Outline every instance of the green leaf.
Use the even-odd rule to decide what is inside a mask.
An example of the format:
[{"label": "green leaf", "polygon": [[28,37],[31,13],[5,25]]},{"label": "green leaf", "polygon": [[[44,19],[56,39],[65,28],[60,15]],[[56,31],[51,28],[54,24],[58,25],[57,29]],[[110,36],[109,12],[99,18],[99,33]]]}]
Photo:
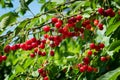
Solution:
[{"label": "green leaf", "polygon": [[97,80],[116,80],[117,78],[120,74],[120,67],[116,69],[108,72],[105,74],[99,77]]},{"label": "green leaf", "polygon": [[47,1],[45,0],[40,0],[37,2],[41,3],[45,3]]},{"label": "green leaf", "polygon": [[27,68],[33,63],[33,60],[31,59],[27,59],[24,64],[23,66],[25,70]]},{"label": "green leaf", "polygon": [[14,73],[18,73],[26,71],[21,67],[23,66],[17,65],[15,69],[16,72]]},{"label": "green leaf", "polygon": [[120,47],[120,40],[114,42],[110,45],[109,50],[110,51],[111,51],[119,47]]},{"label": "green leaf", "polygon": [[19,25],[19,26],[16,27],[15,32],[15,36],[26,26],[29,21],[27,20],[22,21]]},{"label": "green leaf", "polygon": [[20,0],[20,4],[22,9],[27,10],[29,9],[25,1],[26,0]]},{"label": "green leaf", "polygon": [[3,28],[5,28],[13,23],[17,20],[18,14],[17,13],[9,12],[5,14],[0,17],[0,26],[1,30]]},{"label": "green leaf", "polygon": [[107,29],[106,34],[105,32],[106,36],[108,36],[117,29],[120,25],[120,21],[119,21],[114,24],[110,25]]}]

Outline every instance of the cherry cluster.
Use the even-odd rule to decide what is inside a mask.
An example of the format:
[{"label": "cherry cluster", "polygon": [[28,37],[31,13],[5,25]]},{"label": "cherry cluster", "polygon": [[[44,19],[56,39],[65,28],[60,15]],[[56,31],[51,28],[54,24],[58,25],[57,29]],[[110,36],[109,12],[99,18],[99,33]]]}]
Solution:
[{"label": "cherry cluster", "polygon": [[43,80],[49,80],[48,76],[47,75],[47,71],[43,68],[39,68],[38,70],[39,74],[43,77]]},{"label": "cherry cluster", "polygon": [[115,13],[112,8],[110,8],[106,10],[102,9],[104,8],[99,8],[98,11],[98,13],[106,17],[108,16],[113,17],[115,16]]},{"label": "cherry cluster", "polygon": [[[97,26],[99,30],[103,30],[103,25],[99,20],[95,19],[94,21],[87,19],[82,19],[84,18],[80,15],[75,15],[77,16],[74,16],[67,18],[67,22],[66,20],[62,20],[56,17],[53,17],[51,20],[51,25],[46,25],[42,27],[42,31],[43,30],[45,34],[44,34],[42,39],[38,39],[34,38],[34,37],[22,43],[15,44],[11,46],[10,45],[6,45],[3,52],[8,53],[11,51],[15,51],[19,49],[25,50],[26,51],[31,50],[34,52],[30,53],[30,57],[33,58],[37,55],[44,56],[46,56],[47,52],[45,51],[45,47],[46,49],[49,45],[50,49],[49,54],[52,56],[54,56],[55,53],[53,49],[58,46],[59,46],[62,41],[67,38],[78,37],[80,37],[84,39],[84,32],[85,30],[92,31],[93,27],[93,26]],[[91,48],[87,51],[87,55],[82,59],[82,63],[80,63],[78,64],[78,68],[80,71],[81,72],[97,72],[97,68],[93,67],[94,66],[90,64],[91,59],[92,61],[92,56],[95,55],[106,46],[102,43],[100,43],[96,45],[95,43],[91,43],[89,48]],[[102,9],[104,8],[99,8],[98,11],[98,13],[104,16],[108,16],[113,17],[115,16],[115,12],[110,8],[106,10]],[[48,76],[47,75],[47,71],[43,68],[39,68],[38,70],[39,74],[43,77],[44,80],[49,80]],[[101,56],[100,59],[103,63],[104,62],[108,60],[108,57],[105,56]],[[7,59],[7,57],[5,56],[0,56],[0,62]]]},{"label": "cherry cluster", "polygon": [[[96,68],[91,66],[90,62],[92,59],[92,58],[98,54],[95,53],[99,53],[97,52],[101,50],[106,46],[102,43],[100,43],[97,45],[94,43],[90,43],[89,48],[91,49],[87,50],[87,54],[85,56],[82,60],[82,63],[78,63],[77,65],[80,72],[96,72],[99,70]],[[108,60],[109,60],[108,56],[104,57],[105,56],[101,56],[100,59],[103,63],[104,62]],[[92,57],[93,54],[94,56]],[[99,57],[100,56],[98,56],[98,57]]]}]

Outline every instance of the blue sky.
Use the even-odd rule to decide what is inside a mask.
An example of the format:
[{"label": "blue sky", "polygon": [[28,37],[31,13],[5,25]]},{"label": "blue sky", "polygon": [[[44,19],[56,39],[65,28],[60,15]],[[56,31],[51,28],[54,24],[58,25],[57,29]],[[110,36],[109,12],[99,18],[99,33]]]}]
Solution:
[{"label": "blue sky", "polygon": [[[14,11],[16,9],[20,6],[19,1],[20,0],[13,0],[12,2],[14,6],[13,8],[4,8],[4,9],[0,7],[0,16],[10,11]],[[34,0],[29,6],[29,7],[34,14],[36,14],[40,12],[40,8],[41,6],[42,5],[38,4],[37,0]],[[28,10],[27,12],[22,18],[32,17],[33,16]]]}]

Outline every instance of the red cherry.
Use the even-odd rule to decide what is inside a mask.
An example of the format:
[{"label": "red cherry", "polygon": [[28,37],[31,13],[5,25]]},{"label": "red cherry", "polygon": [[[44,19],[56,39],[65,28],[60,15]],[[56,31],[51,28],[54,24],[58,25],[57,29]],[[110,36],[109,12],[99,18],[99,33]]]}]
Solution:
[{"label": "red cherry", "polygon": [[10,51],[10,46],[8,45],[6,45],[4,49],[5,54],[6,53],[9,53]]},{"label": "red cherry", "polygon": [[54,51],[52,49],[50,52],[51,57],[52,56],[54,56]]},{"label": "red cherry", "polygon": [[90,20],[85,20],[82,24],[83,27],[85,27],[90,24]]},{"label": "red cherry", "polygon": [[84,57],[83,60],[84,64],[89,64],[90,61],[89,57]]},{"label": "red cherry", "polygon": [[56,22],[55,25],[55,26],[58,30],[62,25],[62,23],[60,22]]},{"label": "red cherry", "polygon": [[87,26],[86,24],[86,29],[90,30],[92,26],[89,24]]},{"label": "red cherry", "polygon": [[97,26],[99,22],[99,20],[95,19],[94,21],[94,25]]},{"label": "red cherry", "polygon": [[100,51],[100,47],[98,46],[96,46],[95,49],[96,51]]},{"label": "red cherry", "polygon": [[38,47],[42,49],[46,48],[45,47],[44,43],[41,43]]},{"label": "red cherry", "polygon": [[99,24],[98,25],[99,30],[103,30],[103,24],[101,23]]},{"label": "red cherry", "polygon": [[43,68],[39,68],[38,71],[39,73],[43,73],[44,71],[44,69]]},{"label": "red cherry", "polygon": [[2,58],[2,60],[6,60],[7,58],[7,57],[3,55]]},{"label": "red cherry", "polygon": [[46,56],[46,52],[42,52],[41,56],[42,54],[42,56]]},{"label": "red cherry", "polygon": [[82,34],[84,32],[84,28],[80,28],[79,30]]},{"label": "red cherry", "polygon": [[52,23],[54,23],[58,22],[58,18],[54,17],[52,19]]},{"label": "red cherry", "polygon": [[93,70],[94,69],[90,66],[88,66],[87,71],[88,72],[92,72]]},{"label": "red cherry", "polygon": [[49,80],[48,76],[47,76],[43,78],[45,79],[43,80]]},{"label": "red cherry", "polygon": [[95,49],[95,47],[96,47],[94,43],[90,43],[90,47],[91,49]]},{"label": "red cherry", "polygon": [[104,13],[104,9],[103,8],[99,8],[98,11],[99,14],[103,15]]},{"label": "red cherry", "polygon": [[1,55],[0,56],[0,64],[3,60],[3,59]]},{"label": "red cherry", "polygon": [[35,56],[34,52],[33,54],[32,52],[30,55],[31,58],[34,58]]},{"label": "red cherry", "polygon": [[37,54],[42,55],[42,52],[40,51],[37,52],[39,53]]},{"label": "red cherry", "polygon": [[101,58],[100,56],[100,60],[103,62],[105,62],[107,60],[106,57],[102,56]]},{"label": "red cherry", "polygon": [[34,48],[38,46],[39,45],[35,42],[30,45]]},{"label": "red cherry", "polygon": [[83,65],[84,64],[81,63],[77,64],[78,68],[82,67]]},{"label": "red cherry", "polygon": [[84,67],[80,67],[79,71],[80,69],[80,72],[85,72],[85,71]]},{"label": "red cherry", "polygon": [[33,48],[32,45],[26,45],[26,50],[31,50]]},{"label": "red cherry", "polygon": [[110,15],[110,17],[114,17],[115,16],[115,12],[112,12]]},{"label": "red cherry", "polygon": [[38,48],[34,48],[34,53],[36,53],[40,50]]},{"label": "red cherry", "polygon": [[106,46],[102,43],[100,43],[99,46],[100,48],[104,48]]},{"label": "red cherry", "polygon": [[17,47],[18,46],[14,45],[9,48],[14,51],[15,49],[16,51]]},{"label": "red cherry", "polygon": [[92,55],[92,51],[90,50],[89,49],[87,53],[89,57],[90,56]]},{"label": "red cherry", "polygon": [[46,39],[42,39],[41,42],[41,43],[46,44]]},{"label": "red cherry", "polygon": [[82,18],[82,16],[81,15],[77,15],[76,18],[76,20],[80,21]]},{"label": "red cherry", "polygon": [[36,38],[34,38],[34,37],[30,39],[32,42],[36,42],[37,41]]},{"label": "red cherry", "polygon": [[112,8],[108,8],[110,9],[105,10],[107,14],[108,15],[109,15],[113,12]]},{"label": "red cherry", "polygon": [[48,38],[50,36],[48,34],[44,34],[44,38]]},{"label": "red cherry", "polygon": [[76,22],[76,18],[74,17],[72,17],[68,19],[68,23],[75,23]]},{"label": "red cherry", "polygon": [[44,26],[43,29],[45,32],[49,32],[50,30],[50,26]]},{"label": "red cherry", "polygon": [[31,45],[32,41],[31,39],[29,40],[27,40],[26,43],[27,45]]}]

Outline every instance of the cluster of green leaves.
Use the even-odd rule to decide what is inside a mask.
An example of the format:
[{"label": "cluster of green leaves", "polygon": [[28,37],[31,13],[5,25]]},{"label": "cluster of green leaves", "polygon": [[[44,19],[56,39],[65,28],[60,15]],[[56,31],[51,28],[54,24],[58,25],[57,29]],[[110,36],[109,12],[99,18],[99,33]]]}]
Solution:
[{"label": "cluster of green leaves", "polygon": [[[49,77],[53,80],[57,80],[55,79],[62,80],[78,80],[87,79],[91,80],[95,79],[100,80],[119,80],[120,72],[120,55],[119,57],[120,49],[120,36],[119,38],[120,30],[120,22],[119,18],[120,15],[117,14],[118,9],[120,8],[120,4],[119,0],[110,1],[108,0],[91,0],[93,1],[85,0],[51,0],[48,1],[44,0],[38,0],[38,1],[42,6],[40,10],[41,12],[33,17],[34,18],[29,18],[24,20],[20,22],[16,19],[20,18],[19,13],[21,13],[24,15],[26,11],[28,11],[32,12],[28,6],[34,0],[20,0],[20,6],[18,12],[11,12],[4,14],[0,17],[0,54],[3,55],[5,54],[3,50],[4,46],[8,44],[12,45],[13,44],[20,43],[24,42],[33,36],[37,38],[38,39],[42,37],[43,37],[44,33],[41,27],[48,23],[53,16],[58,17],[62,19],[81,13],[84,19],[98,19],[104,23],[104,27],[105,27],[104,31],[96,30],[96,36],[92,36],[91,32],[89,31],[85,31],[84,36],[85,34],[85,38],[84,40],[80,38],[73,39],[69,39],[69,38],[63,41],[60,45],[60,47],[56,47],[55,50],[55,56],[53,57],[48,56],[42,57],[41,58],[38,54],[34,59],[30,59],[29,54],[34,51],[25,51],[21,50],[13,51],[8,54],[5,55],[7,55],[7,59],[4,63],[0,63],[0,75],[0,79],[13,80],[13,79],[17,80],[32,79],[42,79],[39,74],[37,70],[38,70],[38,68],[42,67],[41,64],[46,63],[44,62],[49,61],[49,63],[45,65],[47,71],[48,69],[49,73]],[[105,53],[110,55],[111,56],[111,60],[107,63],[110,68],[109,70],[104,70],[105,67],[101,66],[100,67],[101,73],[93,74],[86,74],[86,77],[82,77],[85,76],[81,73],[80,73],[78,69],[75,69],[71,71],[71,66],[74,68],[76,64],[80,62],[81,60],[80,54],[85,52],[85,49],[88,49],[89,43],[93,41],[97,42],[95,43],[104,42],[106,46],[105,50],[100,53],[103,54]],[[101,7],[103,7],[106,9],[110,7],[116,12],[116,16],[112,18],[108,17],[104,18],[104,17],[97,14],[97,9]],[[12,5],[11,0],[8,0],[10,4],[6,4],[6,1],[2,0],[0,2],[3,8],[4,7],[8,7],[6,6],[12,7]],[[49,49],[46,49],[46,52],[49,52]],[[93,64],[97,64],[98,61],[97,61]],[[66,73],[65,74],[64,69],[66,69]],[[13,30],[10,29],[12,28]]]}]

